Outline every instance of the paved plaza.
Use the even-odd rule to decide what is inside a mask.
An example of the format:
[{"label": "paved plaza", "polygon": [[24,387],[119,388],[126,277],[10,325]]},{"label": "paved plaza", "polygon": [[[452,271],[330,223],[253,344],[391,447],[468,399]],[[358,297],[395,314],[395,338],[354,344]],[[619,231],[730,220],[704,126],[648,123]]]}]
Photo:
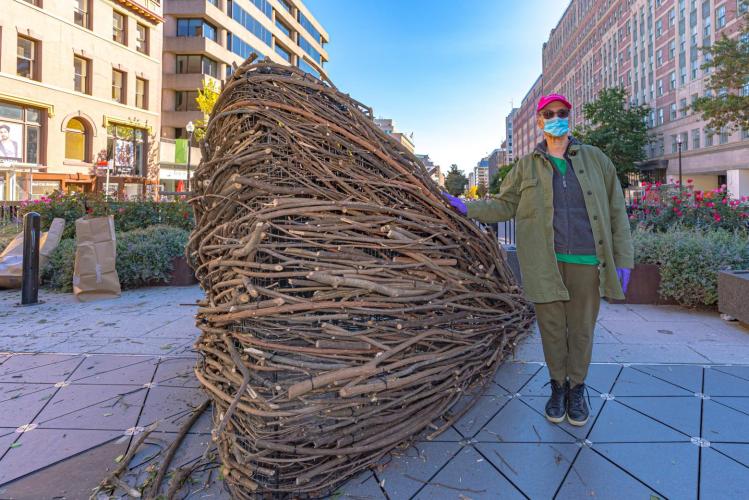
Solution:
[{"label": "paved plaza", "polygon": [[[603,304],[588,382],[592,416],[585,427],[548,424],[542,413],[549,387],[538,333],[522,341],[514,358],[503,365],[474,408],[449,430],[430,442],[422,438],[373,470],[351,480],[336,493],[335,498],[436,498],[455,499],[478,498],[688,498],[743,498],[749,481],[749,331],[734,323],[723,322],[716,313],[689,311],[681,308]],[[191,347],[198,332],[192,318],[200,291],[197,287],[148,289],[126,292],[118,300],[80,304],[71,295],[43,294],[44,305],[17,308],[18,292],[0,292],[0,499],[88,498],[92,489],[112,470],[142,430],[158,420],[158,427],[131,462],[125,479],[131,486],[145,482],[193,408],[206,399],[192,373],[196,356]],[[188,481],[178,498],[228,498],[216,463],[198,466],[193,481]],[[210,442],[210,411],[192,427],[172,465],[198,464]]]}]

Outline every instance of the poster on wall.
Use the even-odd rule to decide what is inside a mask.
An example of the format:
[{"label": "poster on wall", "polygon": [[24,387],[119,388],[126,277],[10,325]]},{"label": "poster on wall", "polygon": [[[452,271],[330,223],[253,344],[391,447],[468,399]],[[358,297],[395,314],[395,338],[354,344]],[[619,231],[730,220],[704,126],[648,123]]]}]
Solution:
[{"label": "poster on wall", "polygon": [[0,120],[0,160],[15,161],[22,162],[23,142],[23,127],[21,124],[10,122]]},{"label": "poster on wall", "polygon": [[117,139],[115,145],[115,166],[120,175],[133,175],[134,158],[133,145],[132,141]]}]

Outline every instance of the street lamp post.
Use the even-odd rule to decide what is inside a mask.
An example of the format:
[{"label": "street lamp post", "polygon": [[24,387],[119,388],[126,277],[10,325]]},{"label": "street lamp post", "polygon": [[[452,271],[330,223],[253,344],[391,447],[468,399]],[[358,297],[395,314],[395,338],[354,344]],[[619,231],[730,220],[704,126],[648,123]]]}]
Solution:
[{"label": "street lamp post", "polygon": [[189,121],[185,128],[189,135],[188,143],[187,162],[187,168],[186,191],[189,192],[190,190],[190,179],[191,157],[191,146],[195,127],[192,121]]},{"label": "street lamp post", "polygon": [[679,187],[680,192],[683,186],[682,171],[682,137],[680,133],[677,137],[678,157],[678,165]]}]

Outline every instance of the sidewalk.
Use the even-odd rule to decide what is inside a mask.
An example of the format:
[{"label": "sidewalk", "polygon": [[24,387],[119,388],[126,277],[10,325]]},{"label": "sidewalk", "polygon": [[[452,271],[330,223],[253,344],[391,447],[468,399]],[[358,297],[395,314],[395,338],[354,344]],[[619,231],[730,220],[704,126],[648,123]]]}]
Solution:
[{"label": "sidewalk", "polygon": [[[514,359],[504,363],[476,406],[448,431],[431,442],[420,441],[374,471],[359,475],[340,489],[338,498],[651,498],[734,498],[741,497],[749,480],[749,332],[714,315],[676,308],[603,304],[589,377],[592,419],[584,428],[548,424],[542,414],[548,388],[539,335],[535,334],[520,345]],[[190,348],[198,333],[192,318],[194,301],[201,296],[199,288],[151,288],[126,293],[119,300],[78,305],[70,295],[43,294],[44,305],[17,309],[18,292],[0,293],[0,498],[86,498],[144,427],[160,419],[159,429],[146,440],[147,445],[131,462],[132,471],[125,478],[132,486],[148,478],[155,452],[168,446],[193,408],[205,399],[191,371],[196,357]],[[192,463],[202,456],[210,440],[210,415],[206,412],[192,429],[172,466]],[[206,467],[182,490],[181,498],[228,498],[216,468]]]}]

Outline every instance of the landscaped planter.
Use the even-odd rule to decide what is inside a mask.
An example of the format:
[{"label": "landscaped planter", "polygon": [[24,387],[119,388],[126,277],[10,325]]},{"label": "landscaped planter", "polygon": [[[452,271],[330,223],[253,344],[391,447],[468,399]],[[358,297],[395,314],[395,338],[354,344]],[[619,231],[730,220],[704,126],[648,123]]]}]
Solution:
[{"label": "landscaped planter", "polygon": [[150,284],[153,286],[189,286],[197,283],[194,272],[189,266],[185,257],[183,256],[178,256],[173,258],[172,263],[173,270],[170,278],[166,281],[158,281]]},{"label": "landscaped planter", "polygon": [[721,271],[718,275],[718,293],[719,301],[718,306],[721,313],[731,316],[737,319],[743,323],[749,325],[749,270],[737,270],[733,271]]},{"label": "landscaped planter", "polygon": [[664,299],[659,295],[659,291],[661,280],[660,270],[659,266],[651,264],[637,264],[632,271],[625,301],[607,298],[608,302],[616,304],[642,304],[665,305],[675,305],[678,303],[672,299]]}]

